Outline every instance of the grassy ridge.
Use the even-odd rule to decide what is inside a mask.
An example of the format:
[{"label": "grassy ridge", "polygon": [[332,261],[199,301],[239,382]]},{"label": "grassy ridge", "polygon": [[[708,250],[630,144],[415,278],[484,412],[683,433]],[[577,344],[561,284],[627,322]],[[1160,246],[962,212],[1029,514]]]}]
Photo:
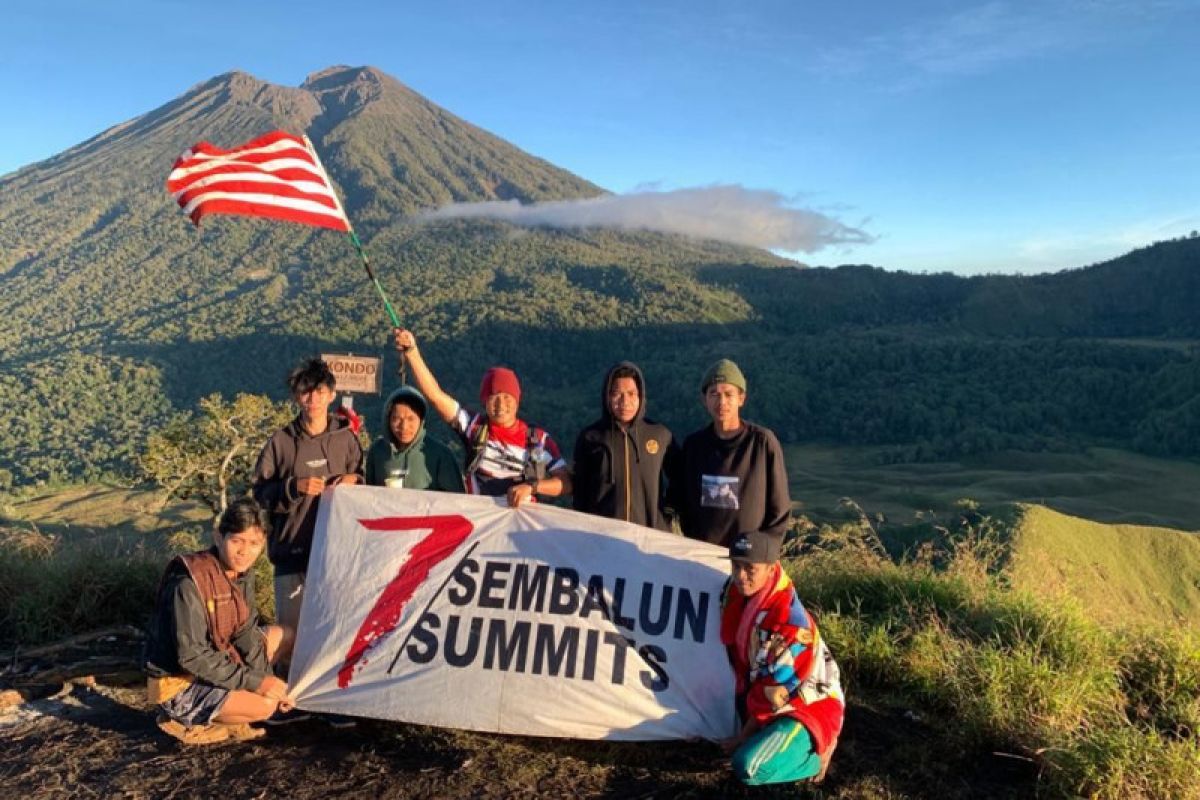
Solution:
[{"label": "grassy ridge", "polygon": [[1079,452],[1057,453],[999,452],[958,459],[916,464],[882,464],[885,448],[803,445],[786,447],[792,498],[806,515],[818,520],[842,519],[839,498],[851,497],[873,518],[881,514],[887,523],[909,524],[917,512],[945,513],[955,510],[959,499],[968,497],[990,507],[999,503],[1023,502],[1043,505],[1070,515],[1106,523],[1123,523],[1200,531],[1200,464],[1187,461],[1159,459],[1113,448],[1088,448]]},{"label": "grassy ridge", "polygon": [[1012,543],[1010,570],[1014,585],[1028,587],[1049,599],[1067,595],[1087,608],[1090,616],[1115,625],[1134,623],[1161,626],[1177,625],[1194,627],[1200,625],[1200,536],[1168,529],[1124,524],[1106,525],[1066,515],[1041,506],[1024,506]]},{"label": "grassy ridge", "polygon": [[[167,561],[175,554],[193,551],[210,544],[211,517],[202,505],[178,501],[160,509],[159,493],[107,485],[89,485],[61,488],[0,504],[0,648],[14,645],[27,646],[117,623],[145,625],[153,607],[153,594]],[[270,563],[263,556],[257,566],[258,605],[265,618],[273,618]]]},{"label": "grassy ridge", "polygon": [[915,721],[932,720],[958,744],[947,752],[927,753],[915,760],[911,751],[887,768],[905,774],[928,772],[930,786],[938,780],[938,770],[980,750],[998,749],[1037,764],[1041,783],[1050,795],[1113,798],[1200,798],[1200,747],[1193,735],[1200,725],[1200,637],[1191,632],[1117,631],[1090,619],[1075,603],[1048,601],[1027,591],[1012,589],[993,575],[988,541],[961,539],[946,570],[935,571],[928,562],[895,563],[881,556],[870,527],[848,524],[836,529],[824,527],[822,545],[790,566],[802,594],[818,612],[826,636],[847,673],[848,692],[904,705]]}]

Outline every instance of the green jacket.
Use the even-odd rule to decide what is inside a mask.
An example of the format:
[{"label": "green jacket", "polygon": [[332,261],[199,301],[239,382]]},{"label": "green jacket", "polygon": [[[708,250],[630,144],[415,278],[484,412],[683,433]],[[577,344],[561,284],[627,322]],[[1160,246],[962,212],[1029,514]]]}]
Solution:
[{"label": "green jacket", "polygon": [[[403,474],[403,488],[463,493],[464,485],[458,462],[448,447],[428,437],[424,421],[428,412],[428,404],[422,395],[412,387],[402,386],[389,396],[383,410],[382,427],[384,434],[375,440],[368,452],[366,462],[366,481],[368,485],[384,486],[389,476],[395,471]],[[422,424],[413,442],[402,448],[396,442],[390,430],[389,420],[393,406],[405,396],[421,407]]]}]

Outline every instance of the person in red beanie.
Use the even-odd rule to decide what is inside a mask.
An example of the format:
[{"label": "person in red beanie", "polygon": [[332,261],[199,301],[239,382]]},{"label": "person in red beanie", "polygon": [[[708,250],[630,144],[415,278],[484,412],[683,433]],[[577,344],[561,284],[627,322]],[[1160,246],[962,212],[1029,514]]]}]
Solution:
[{"label": "person in red beanie", "polygon": [[521,393],[518,377],[511,369],[495,366],[485,371],[478,396],[485,413],[471,412],[443,390],[424,361],[413,334],[409,330],[396,329],[394,333],[396,347],[409,364],[417,387],[441,417],[462,439],[467,452],[465,475],[468,491],[473,494],[507,496],[510,506],[517,507],[539,495],[554,496],[570,493],[568,469],[557,445],[545,430],[528,424],[517,417]]}]

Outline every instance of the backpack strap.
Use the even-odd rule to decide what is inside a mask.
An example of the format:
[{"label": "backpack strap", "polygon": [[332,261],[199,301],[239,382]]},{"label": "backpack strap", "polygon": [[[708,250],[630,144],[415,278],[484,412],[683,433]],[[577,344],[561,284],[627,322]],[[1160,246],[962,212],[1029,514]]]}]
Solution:
[{"label": "backpack strap", "polygon": [[488,434],[488,427],[485,415],[477,414],[472,420],[464,435],[466,454],[464,463],[466,476],[469,476],[475,472],[484,456]]},{"label": "backpack strap", "polygon": [[178,556],[177,560],[183,564],[197,589],[205,608],[210,638],[216,649],[227,654],[238,664],[244,663],[241,655],[232,644],[233,636],[246,625],[250,618],[250,608],[237,585],[227,577],[217,557],[210,551],[199,552]]},{"label": "backpack strap", "polygon": [[527,425],[526,445],[523,472],[523,479],[527,481],[540,481],[546,479],[547,475],[546,465],[547,460],[541,457],[545,452],[544,448],[545,432],[531,425]]}]

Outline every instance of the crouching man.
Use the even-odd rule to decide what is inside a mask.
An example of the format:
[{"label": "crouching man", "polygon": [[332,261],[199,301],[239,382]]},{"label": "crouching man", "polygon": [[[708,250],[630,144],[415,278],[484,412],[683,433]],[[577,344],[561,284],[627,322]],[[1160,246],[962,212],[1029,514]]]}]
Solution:
[{"label": "crouching man", "polygon": [[730,545],[731,575],[722,595],[721,639],[735,674],[737,708],[743,727],[738,737],[726,743],[737,778],[748,785],[823,779],[843,724],[844,702],[838,667],[779,560],[780,538],[760,531],[738,534]]},{"label": "crouching man", "polygon": [[259,627],[255,602],[253,565],[265,546],[267,518],[255,500],[243,499],[234,502],[221,517],[212,548],[177,557],[170,562],[158,587],[155,612],[147,640],[144,667],[148,677],[148,700],[158,705],[158,725],[162,730],[188,744],[206,744],[229,740],[247,740],[266,733],[249,725],[291,708],[287,684],[272,673],[271,663],[292,647],[293,631],[280,626]]}]

